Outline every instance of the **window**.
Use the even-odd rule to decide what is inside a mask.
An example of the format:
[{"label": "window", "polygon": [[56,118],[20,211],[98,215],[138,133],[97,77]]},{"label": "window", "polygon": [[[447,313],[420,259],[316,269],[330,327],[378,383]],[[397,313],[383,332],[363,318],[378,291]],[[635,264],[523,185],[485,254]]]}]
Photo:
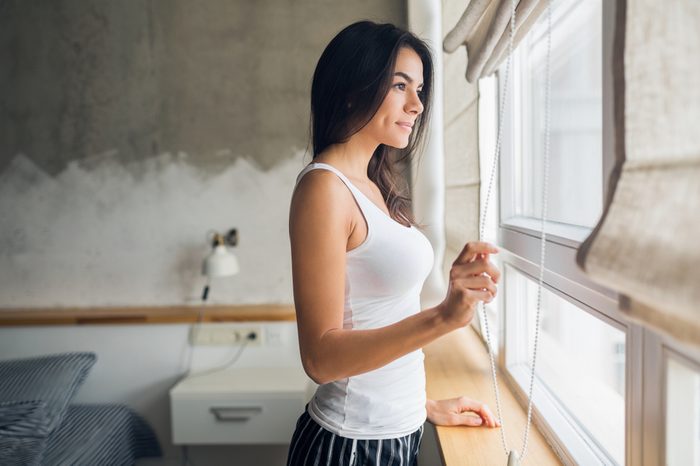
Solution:
[{"label": "window", "polygon": [[693,465],[700,464],[700,368],[676,354],[671,353],[667,359],[666,390],[666,464],[670,466]]},{"label": "window", "polygon": [[[596,224],[602,210],[603,189],[602,104],[602,0],[579,2],[572,0],[555,0],[553,4],[550,64],[551,69],[550,108],[550,147],[547,233],[577,242],[582,241]],[[545,100],[547,32],[546,15],[543,15],[514,53],[513,66],[508,95],[511,119],[504,126],[501,172],[501,185],[507,188],[502,192],[501,221],[512,227],[538,231],[542,211],[543,161],[545,138]]]},{"label": "window", "polygon": [[[550,67],[551,67],[550,184],[547,219],[564,224],[594,227],[602,210],[602,28],[601,0],[585,1],[560,0],[554,2],[553,7]],[[545,136],[545,99],[547,44],[547,21],[540,21],[530,33],[525,44],[518,50],[514,91],[519,110],[518,129],[520,150],[515,153],[518,170],[511,171],[512,182],[517,186],[513,205],[509,206],[510,216],[516,216],[540,218],[542,210],[542,170]]]},{"label": "window", "polygon": [[[628,320],[623,311],[625,298],[589,280],[575,263],[576,250],[598,222],[606,194],[605,184],[614,164],[613,86],[611,69],[616,0],[552,0],[551,69],[550,173],[543,282],[538,353],[533,392],[534,405],[541,430],[568,464],[700,464],[700,352]],[[544,142],[547,21],[546,12],[514,51],[509,81],[505,82],[506,61],[496,75],[479,81],[479,144],[482,206],[490,196],[484,240],[498,242],[502,252],[494,258],[504,274],[497,299],[486,307],[491,340],[506,381],[524,400],[529,388],[539,274]],[[505,98],[500,160],[495,191],[486,195],[497,138],[499,102]],[[484,323],[476,319],[475,328],[484,335]],[[510,440],[518,446],[519,434]]]},{"label": "window", "polygon": [[[620,464],[624,464],[625,390],[624,367],[626,334],[617,325],[595,316],[590,310],[586,311],[583,305],[553,290],[543,289],[536,378],[560,411],[559,418],[576,421],[580,430],[596,448]],[[510,314],[508,328],[513,337],[510,341],[511,347],[507,352],[507,367],[524,386],[529,383],[535,330],[535,314],[538,286],[537,279],[519,271],[514,267],[506,264],[505,275],[507,282],[505,307]]]},{"label": "window", "polygon": [[[571,462],[582,464],[625,464],[626,384],[626,362],[628,325],[619,314],[616,294],[589,281],[575,264],[575,250],[596,224],[602,211],[604,170],[611,165],[604,160],[614,155],[603,146],[603,72],[603,49],[612,45],[603,41],[603,1],[554,0],[552,4],[551,69],[550,157],[546,255],[534,397],[536,408],[545,419]],[[525,395],[528,391],[534,335],[539,270],[545,124],[545,91],[547,48],[547,18],[545,13],[515,50],[509,82],[503,82],[505,62],[496,78],[480,82],[480,145],[483,181],[488,179],[497,127],[497,102],[506,95],[497,198],[499,210],[490,207],[487,223],[504,251],[498,258],[504,277],[497,302],[487,307],[491,337],[510,382]]]}]

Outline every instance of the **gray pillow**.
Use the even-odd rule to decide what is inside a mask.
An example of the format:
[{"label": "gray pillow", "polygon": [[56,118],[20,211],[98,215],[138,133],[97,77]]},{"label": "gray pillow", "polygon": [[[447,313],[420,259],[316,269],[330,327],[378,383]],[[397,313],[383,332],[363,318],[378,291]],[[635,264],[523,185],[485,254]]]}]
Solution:
[{"label": "gray pillow", "polygon": [[49,431],[48,426],[49,420],[46,414],[46,402],[39,400],[19,401],[0,402],[0,464],[4,466],[39,465],[44,452]]},{"label": "gray pillow", "polygon": [[96,355],[90,351],[82,353],[67,353],[31,358],[0,361],[0,401],[21,401],[40,400],[45,402],[45,408],[48,432],[53,431],[61,422],[66,412],[68,406],[96,360]]}]

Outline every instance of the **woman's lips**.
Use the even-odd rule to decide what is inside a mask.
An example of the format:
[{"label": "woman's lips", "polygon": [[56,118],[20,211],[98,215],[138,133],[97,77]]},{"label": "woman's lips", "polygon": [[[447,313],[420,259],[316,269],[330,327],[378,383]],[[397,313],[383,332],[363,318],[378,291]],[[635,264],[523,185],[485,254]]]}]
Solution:
[{"label": "woman's lips", "polygon": [[412,127],[408,124],[397,123],[398,127],[399,126],[406,131],[410,133],[412,131]]}]

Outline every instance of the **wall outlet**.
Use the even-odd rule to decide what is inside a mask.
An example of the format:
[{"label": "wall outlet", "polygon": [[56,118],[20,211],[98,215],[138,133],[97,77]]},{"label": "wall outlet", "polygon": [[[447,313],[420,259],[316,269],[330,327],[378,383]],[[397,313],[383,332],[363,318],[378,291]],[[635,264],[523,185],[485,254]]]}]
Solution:
[{"label": "wall outlet", "polygon": [[202,324],[192,326],[190,333],[190,342],[194,345],[226,346],[237,345],[241,345],[245,342],[247,346],[263,346],[263,332],[261,327],[257,326],[244,326],[225,324]]},{"label": "wall outlet", "polygon": [[284,330],[275,325],[270,325],[265,330],[265,341],[267,346],[274,347],[278,347],[283,346],[285,342],[284,334]]}]

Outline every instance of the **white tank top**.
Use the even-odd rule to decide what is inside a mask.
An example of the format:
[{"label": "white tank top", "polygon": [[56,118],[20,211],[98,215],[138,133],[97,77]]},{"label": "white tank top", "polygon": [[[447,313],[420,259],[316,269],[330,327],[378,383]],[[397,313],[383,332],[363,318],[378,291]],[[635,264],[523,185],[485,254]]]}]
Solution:
[{"label": "white tank top", "polygon": [[[334,172],[351,191],[366,221],[368,229],[367,237],[362,244],[346,253],[345,290],[343,329],[369,329],[387,326],[420,312],[420,293],[424,282],[432,268],[434,257],[433,249],[427,238],[415,227],[406,227],[390,217],[359,190],[337,169],[325,163],[312,163],[301,171],[296,180],[297,185],[305,174],[314,169],[324,169]],[[419,349],[403,356],[378,369],[325,384],[319,386],[308,406],[309,415],[324,428],[341,436],[356,439],[396,438],[410,434],[423,425],[426,419],[426,395],[423,351]]]}]

